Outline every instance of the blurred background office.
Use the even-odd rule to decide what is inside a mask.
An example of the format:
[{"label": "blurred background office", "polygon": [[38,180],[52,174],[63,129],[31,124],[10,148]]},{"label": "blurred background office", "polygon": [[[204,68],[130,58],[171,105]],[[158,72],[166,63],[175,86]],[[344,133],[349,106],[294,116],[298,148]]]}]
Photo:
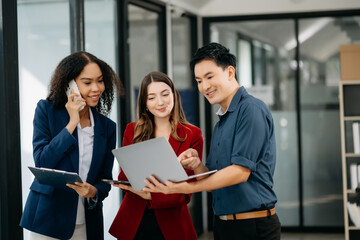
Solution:
[{"label": "blurred background office", "polygon": [[[271,110],[276,124],[277,160],[274,181],[278,200],[277,209],[284,232],[321,232],[342,234],[344,229],[338,87],[340,76],[339,45],[360,42],[360,0],[271,0],[255,0],[251,1],[235,0],[143,0],[0,0],[0,183],[1,189],[0,205],[0,239],[28,239],[28,234],[18,226],[25,201],[33,177],[27,167],[34,164],[32,156],[32,123],[34,110],[39,99],[46,97],[52,71],[61,59],[74,51],[85,50],[104,60],[116,70],[124,84],[126,91],[125,97],[117,98],[110,117],[118,124],[117,146],[121,145],[122,134],[127,123],[135,120],[136,97],[141,79],[149,71],[161,71],[167,73],[174,81],[182,96],[183,106],[189,121],[203,129],[206,156],[213,126],[217,119],[215,115],[217,107],[209,105],[199,94],[188,65],[191,56],[198,47],[210,42],[218,42],[228,47],[238,58],[238,80],[250,93],[263,100]],[[212,230],[211,193],[196,193],[189,206],[195,227],[199,236]],[[121,203],[122,196],[118,189],[113,188],[110,195],[104,202],[105,239],[113,239],[107,231]],[[119,166],[115,163],[113,172],[114,178],[118,174]]]}]

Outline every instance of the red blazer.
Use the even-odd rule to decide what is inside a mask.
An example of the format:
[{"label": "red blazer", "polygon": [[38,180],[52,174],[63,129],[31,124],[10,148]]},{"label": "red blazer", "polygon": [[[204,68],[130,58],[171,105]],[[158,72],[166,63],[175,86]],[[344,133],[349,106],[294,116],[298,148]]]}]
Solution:
[{"label": "red blazer", "polygon": [[[166,240],[189,240],[196,239],[197,237],[191,218],[187,205],[190,202],[191,194],[173,194],[167,195],[159,193],[151,193],[152,200],[146,200],[131,192],[126,192],[125,196],[122,202],[119,210],[108,232],[115,237],[122,240],[132,240],[135,236],[143,215],[146,205],[149,209],[153,209],[159,226]],[[184,142],[178,142],[170,135],[169,142],[177,156],[189,148],[193,148],[197,150],[201,160],[202,158],[203,141],[200,129],[194,126],[188,125],[185,127],[179,123],[177,130],[178,136],[182,138],[188,136]],[[127,125],[123,139],[123,146],[132,144],[135,124],[134,122]],[[120,180],[128,180],[122,170],[117,178]],[[187,170],[188,175],[193,174],[193,171]]]}]

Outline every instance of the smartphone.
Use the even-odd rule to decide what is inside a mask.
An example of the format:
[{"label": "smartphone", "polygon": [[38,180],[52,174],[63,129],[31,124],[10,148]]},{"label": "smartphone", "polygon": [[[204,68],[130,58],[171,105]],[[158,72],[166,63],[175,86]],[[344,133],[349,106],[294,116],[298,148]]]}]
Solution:
[{"label": "smartphone", "polygon": [[[74,79],[70,81],[68,85],[68,87],[66,91],[67,96],[69,96],[71,93],[71,89],[74,89],[74,93],[76,93],[80,95],[81,96],[80,92]],[[80,107],[79,111],[83,110],[84,108],[84,106]],[[75,100],[77,98],[79,98],[79,96],[75,96],[74,99]]]},{"label": "smartphone", "polygon": [[121,184],[130,185],[129,181],[116,180],[106,179],[102,179],[103,182],[113,185],[114,184]]}]

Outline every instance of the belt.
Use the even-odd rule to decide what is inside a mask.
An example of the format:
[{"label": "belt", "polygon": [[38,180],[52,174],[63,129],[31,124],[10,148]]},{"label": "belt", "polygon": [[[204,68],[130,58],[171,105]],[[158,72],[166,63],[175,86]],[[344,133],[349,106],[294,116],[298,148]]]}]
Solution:
[{"label": "belt", "polygon": [[217,216],[222,220],[240,220],[247,219],[260,218],[267,217],[276,213],[275,208],[270,208],[272,209],[249,212],[240,213],[225,215]]}]

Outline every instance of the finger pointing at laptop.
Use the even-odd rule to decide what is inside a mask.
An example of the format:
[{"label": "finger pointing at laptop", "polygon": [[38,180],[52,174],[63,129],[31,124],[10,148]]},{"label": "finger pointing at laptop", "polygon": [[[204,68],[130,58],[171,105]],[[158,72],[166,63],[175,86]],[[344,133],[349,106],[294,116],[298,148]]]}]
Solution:
[{"label": "finger pointing at laptop", "polygon": [[190,148],[178,156],[178,159],[184,168],[194,170],[200,166],[201,162],[201,161],[196,150],[191,148]]}]

